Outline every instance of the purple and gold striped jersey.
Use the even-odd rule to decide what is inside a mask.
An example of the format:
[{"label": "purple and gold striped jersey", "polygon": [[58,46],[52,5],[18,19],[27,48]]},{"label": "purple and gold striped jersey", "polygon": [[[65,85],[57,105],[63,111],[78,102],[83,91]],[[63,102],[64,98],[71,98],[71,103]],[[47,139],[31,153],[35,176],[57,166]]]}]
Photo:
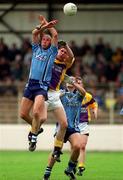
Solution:
[{"label": "purple and gold striped jersey", "polygon": [[91,116],[90,109],[93,109],[97,107],[98,105],[96,101],[94,99],[91,94],[86,92],[85,96],[82,102],[81,110],[80,119],[80,123],[87,122],[89,122],[91,120]]},{"label": "purple and gold striped jersey", "polygon": [[71,67],[74,61],[74,57],[72,61],[70,62],[72,63],[68,63],[62,62],[57,59],[55,60],[52,70],[52,76],[50,84],[50,87],[49,85],[50,89],[58,91],[60,88],[61,83],[63,82],[66,71]]}]

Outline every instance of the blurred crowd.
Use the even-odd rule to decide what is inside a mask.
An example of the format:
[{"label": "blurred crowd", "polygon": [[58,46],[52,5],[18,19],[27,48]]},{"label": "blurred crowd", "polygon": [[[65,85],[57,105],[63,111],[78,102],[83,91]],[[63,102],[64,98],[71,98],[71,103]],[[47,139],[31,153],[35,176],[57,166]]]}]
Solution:
[{"label": "blurred crowd", "polygon": [[[97,39],[97,43],[92,46],[87,38],[83,40],[81,45],[77,45],[77,42],[73,40],[69,42],[69,44],[74,53],[76,60],[73,66],[68,72],[69,75],[73,74],[81,76],[86,85],[90,87],[87,88],[91,88],[91,90],[96,99],[97,99],[100,106],[105,107],[107,102],[107,106],[113,103],[116,109],[122,108],[123,102],[123,51],[122,47],[118,47],[112,48],[111,44],[104,41],[105,40],[101,37]],[[14,42],[10,47],[5,43],[3,38],[0,38],[0,83],[12,90],[13,94],[17,94],[15,88],[11,85],[16,82],[25,82],[27,78],[29,71],[32,53],[31,50],[31,46],[30,39],[26,38],[19,48]],[[7,88],[0,86],[0,93],[2,94]],[[113,95],[106,93],[113,89]],[[104,97],[107,97],[107,99],[112,101],[104,101]],[[114,99],[114,101],[111,100]]]}]

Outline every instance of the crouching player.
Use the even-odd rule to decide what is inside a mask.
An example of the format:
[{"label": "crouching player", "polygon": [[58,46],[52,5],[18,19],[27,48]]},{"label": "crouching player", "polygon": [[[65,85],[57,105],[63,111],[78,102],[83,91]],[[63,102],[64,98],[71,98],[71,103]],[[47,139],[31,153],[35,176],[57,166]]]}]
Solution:
[{"label": "crouching player", "polygon": [[[79,127],[81,135],[81,146],[79,158],[78,169],[77,175],[82,176],[84,169],[85,171],[85,166],[84,162],[85,163],[86,147],[88,139],[89,133],[89,122],[91,119],[91,111],[93,114],[95,119],[97,119],[97,115],[98,105],[96,101],[95,101],[93,97],[90,93],[86,92],[85,96],[82,102],[81,109],[79,125]],[[79,76],[77,79],[78,84],[82,84],[82,80]]]},{"label": "crouching player", "polygon": [[[76,79],[73,77],[70,79],[72,80],[72,84],[67,84],[67,87],[65,91],[61,96],[61,100],[65,110],[67,118],[68,125],[66,133],[64,138],[64,142],[65,142],[69,141],[71,145],[71,151],[70,158],[68,163],[68,167],[64,170],[65,174],[71,178],[71,180],[75,180],[76,178],[74,174],[76,172],[74,172],[76,167],[78,158],[79,156],[81,144],[81,136],[78,125],[79,125],[79,121],[80,117],[81,107],[82,101],[86,93],[86,92],[82,86],[82,85],[77,83]],[[48,164],[45,171],[44,176],[44,180],[49,180],[53,166],[54,166],[56,160],[55,159],[52,155],[50,155]],[[59,125],[58,124],[57,131],[58,132]]]}]

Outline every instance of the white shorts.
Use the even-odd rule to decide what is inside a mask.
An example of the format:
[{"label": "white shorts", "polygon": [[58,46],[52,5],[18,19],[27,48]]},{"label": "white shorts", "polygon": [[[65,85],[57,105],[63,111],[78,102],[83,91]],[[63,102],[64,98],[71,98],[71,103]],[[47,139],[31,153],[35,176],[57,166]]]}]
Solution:
[{"label": "white shorts", "polygon": [[89,126],[87,122],[84,122],[79,124],[80,133],[84,135],[85,134],[89,134]]},{"label": "white shorts", "polygon": [[50,111],[51,111],[56,109],[60,107],[62,107],[64,109],[60,99],[60,91],[56,91],[50,90],[48,92],[48,101],[47,99],[46,104],[49,112]]}]

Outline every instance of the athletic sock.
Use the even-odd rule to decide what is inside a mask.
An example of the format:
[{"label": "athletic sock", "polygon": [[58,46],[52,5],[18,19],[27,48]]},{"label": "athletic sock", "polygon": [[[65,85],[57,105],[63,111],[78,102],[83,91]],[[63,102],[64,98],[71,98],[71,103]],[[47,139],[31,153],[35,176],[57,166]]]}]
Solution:
[{"label": "athletic sock", "polygon": [[63,141],[59,140],[56,138],[55,137],[54,146],[55,147],[57,147],[61,149],[63,145]]},{"label": "athletic sock", "polygon": [[68,166],[67,170],[71,172],[72,171],[76,168],[77,162],[76,161],[74,162],[70,160],[68,164]]},{"label": "athletic sock", "polygon": [[33,133],[32,132],[31,141],[32,142],[37,142],[37,135]]},{"label": "athletic sock", "polygon": [[48,177],[52,174],[51,173],[52,168],[48,166],[47,165],[45,172],[44,177]]},{"label": "athletic sock", "polygon": [[78,166],[78,168],[85,168],[85,167],[84,163],[79,163]]}]

